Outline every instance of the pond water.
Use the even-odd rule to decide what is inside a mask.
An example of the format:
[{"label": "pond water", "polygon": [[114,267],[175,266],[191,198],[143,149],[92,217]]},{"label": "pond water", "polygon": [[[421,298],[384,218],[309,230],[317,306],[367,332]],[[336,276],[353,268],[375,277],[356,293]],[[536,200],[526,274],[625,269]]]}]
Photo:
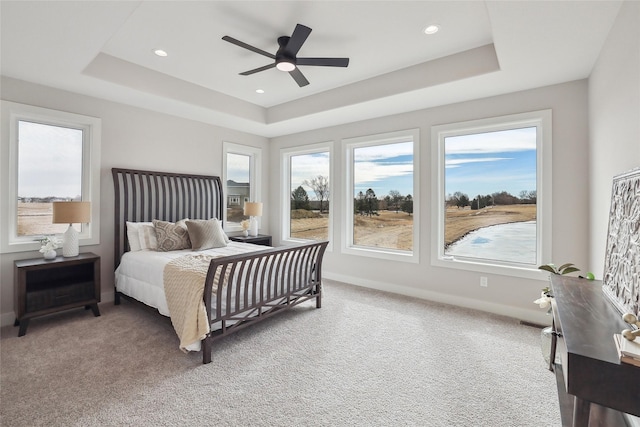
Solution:
[{"label": "pond water", "polygon": [[534,264],[536,263],[536,221],[529,221],[483,227],[470,233],[450,246],[444,253],[450,256],[460,256],[512,262]]}]

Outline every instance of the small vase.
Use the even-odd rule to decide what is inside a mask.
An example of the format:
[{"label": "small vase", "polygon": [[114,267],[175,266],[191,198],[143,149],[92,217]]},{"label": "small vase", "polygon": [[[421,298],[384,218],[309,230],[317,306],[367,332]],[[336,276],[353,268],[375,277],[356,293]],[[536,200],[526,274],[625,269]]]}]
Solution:
[{"label": "small vase", "polygon": [[49,260],[55,259],[57,256],[56,250],[52,249],[51,250],[45,251],[43,254],[44,259]]},{"label": "small vase", "polygon": [[242,232],[242,236],[247,237],[248,235],[248,230],[243,230]]}]

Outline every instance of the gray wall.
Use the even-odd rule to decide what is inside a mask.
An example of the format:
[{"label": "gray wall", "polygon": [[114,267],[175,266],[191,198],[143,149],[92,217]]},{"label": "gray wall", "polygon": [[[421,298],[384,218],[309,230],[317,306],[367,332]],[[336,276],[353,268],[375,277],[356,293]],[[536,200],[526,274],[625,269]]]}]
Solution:
[{"label": "gray wall", "polygon": [[614,176],[634,168],[640,167],[640,2],[626,0],[623,4],[589,79],[589,140],[590,160],[589,165],[590,199],[590,264],[597,275],[601,278],[603,272],[612,181]]}]

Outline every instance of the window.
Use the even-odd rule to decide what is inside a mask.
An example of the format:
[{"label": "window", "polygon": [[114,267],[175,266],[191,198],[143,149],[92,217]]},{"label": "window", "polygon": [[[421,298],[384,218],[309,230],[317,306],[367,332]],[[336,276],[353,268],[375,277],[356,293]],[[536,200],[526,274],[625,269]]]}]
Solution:
[{"label": "window", "polygon": [[305,147],[282,150],[282,163],[283,177],[282,186],[283,190],[282,194],[287,196],[282,198],[283,239],[292,241],[311,240],[329,240],[331,235],[331,214],[332,210],[331,195],[331,153],[332,147],[331,143],[323,143]]},{"label": "window", "polygon": [[225,204],[225,230],[230,231],[237,231],[241,230],[240,222],[247,218],[244,215],[244,203],[248,201],[260,201],[260,188],[257,177],[260,177],[261,159],[261,150],[258,148],[223,142],[223,151],[225,161],[223,167],[223,177],[224,194],[226,195]]},{"label": "window", "polygon": [[550,207],[551,149],[551,112],[547,110],[502,117],[447,125],[435,126],[432,131],[433,148],[434,194],[433,206],[437,206],[433,227],[438,235],[432,253],[432,261],[437,265],[508,274],[519,274],[530,277],[526,270],[536,271],[543,259],[550,259],[550,244],[551,216]]},{"label": "window", "polygon": [[414,201],[418,188],[418,158],[419,134],[417,129],[345,140],[346,155],[345,174],[347,178],[346,218],[347,234],[343,250],[348,253],[414,262],[418,262],[418,203]]},{"label": "window", "polygon": [[4,101],[2,121],[8,131],[9,155],[4,157],[8,161],[1,166],[9,175],[3,175],[3,193],[9,195],[5,213],[8,220],[3,225],[2,252],[13,252],[39,249],[39,241],[45,235],[62,234],[69,226],[65,224],[52,224],[52,201],[91,201],[91,221],[87,224],[74,224],[75,228],[80,232],[80,245],[99,244],[100,204],[99,190],[100,166],[100,119]]}]

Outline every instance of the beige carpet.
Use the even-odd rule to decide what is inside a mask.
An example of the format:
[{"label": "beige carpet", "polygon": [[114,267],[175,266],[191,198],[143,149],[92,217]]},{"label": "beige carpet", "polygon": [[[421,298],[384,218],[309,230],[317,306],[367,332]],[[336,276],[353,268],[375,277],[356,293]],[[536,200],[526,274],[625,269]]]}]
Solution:
[{"label": "beige carpet", "polygon": [[99,319],[81,309],[32,320],[26,336],[18,339],[16,327],[1,328],[1,426],[175,426],[179,425],[250,426],[559,426],[560,419],[553,374],[545,369],[540,349],[540,330],[519,324],[516,320],[326,281],[322,310],[310,302],[218,342],[210,365],[201,365],[201,353],[185,355],[178,350],[178,342],[168,319],[138,304],[125,301],[122,305],[102,304]]}]

